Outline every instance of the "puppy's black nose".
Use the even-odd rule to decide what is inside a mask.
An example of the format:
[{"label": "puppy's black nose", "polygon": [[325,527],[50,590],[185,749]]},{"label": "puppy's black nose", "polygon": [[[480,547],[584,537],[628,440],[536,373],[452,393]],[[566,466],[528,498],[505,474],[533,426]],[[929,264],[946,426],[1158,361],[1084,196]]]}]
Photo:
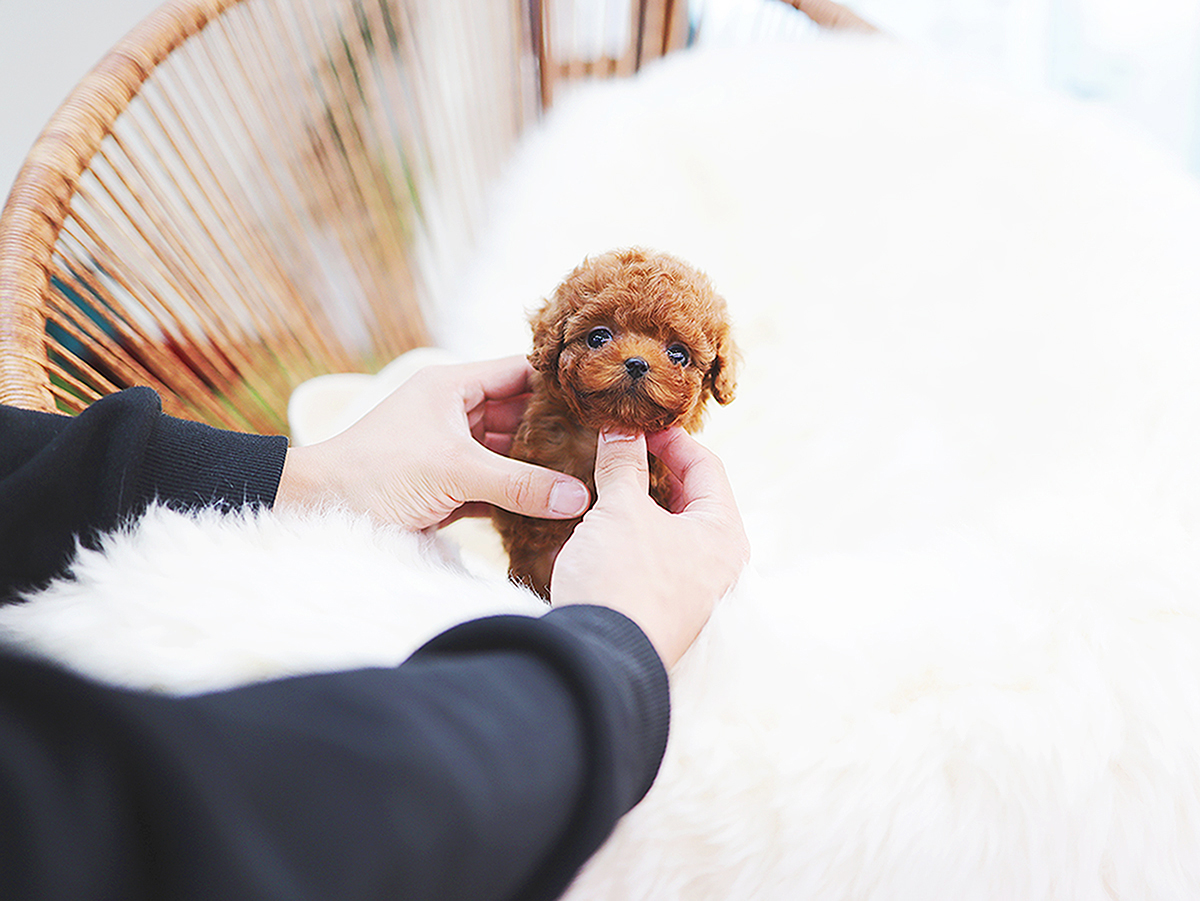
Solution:
[{"label": "puppy's black nose", "polygon": [[625,367],[628,375],[635,380],[639,379],[649,371],[650,367],[648,363],[642,358],[638,357],[630,358],[625,361]]}]

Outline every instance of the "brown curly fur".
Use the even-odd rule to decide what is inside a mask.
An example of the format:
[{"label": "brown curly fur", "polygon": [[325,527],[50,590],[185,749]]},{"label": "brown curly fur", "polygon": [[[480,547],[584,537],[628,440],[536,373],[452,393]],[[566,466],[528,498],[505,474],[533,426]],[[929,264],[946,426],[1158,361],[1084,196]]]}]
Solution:
[{"label": "brown curly fur", "polygon": [[[532,315],[533,349],[529,358],[535,370],[532,395],[514,440],[510,455],[579,477],[595,495],[593,474],[598,431],[612,427],[651,433],[677,424],[692,432],[701,426],[704,407],[709,397],[724,405],[734,399],[736,355],[725,303],[705,275],[673,256],[632,247],[588,258],[560,284],[553,295]],[[510,559],[510,576],[547,599],[553,561],[579,520],[542,520],[498,510],[493,518]],[[659,462],[651,459],[651,494],[664,508],[668,505],[669,484]],[[612,337],[600,347],[590,347],[588,337],[596,328],[608,329]],[[635,378],[626,362],[638,358],[646,364],[645,374]],[[682,366],[667,353],[683,346],[689,359]]]}]

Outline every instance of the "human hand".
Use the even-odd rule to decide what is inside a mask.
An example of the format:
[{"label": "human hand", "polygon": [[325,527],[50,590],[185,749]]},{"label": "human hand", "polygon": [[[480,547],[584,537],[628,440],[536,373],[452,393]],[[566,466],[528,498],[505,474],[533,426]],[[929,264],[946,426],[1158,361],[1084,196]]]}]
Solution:
[{"label": "human hand", "polygon": [[371,515],[378,519],[416,529],[444,525],[461,515],[484,512],[488,503],[536,518],[567,518],[579,516],[590,500],[586,485],[573,477],[506,457],[528,398],[531,367],[522,356],[492,361],[422,369],[353,426],[326,441],[309,446],[289,448],[275,504],[276,510],[331,501]]},{"label": "human hand", "polygon": [[[612,608],[628,616],[643,629],[668,669],[683,655],[707,621],[715,605],[735,581],[749,558],[749,546],[733,494],[720,460],[680,428],[645,436],[605,433],[599,439],[596,463],[597,500],[559,553],[551,576],[550,597],[553,604],[592,603]],[[668,468],[673,488],[670,512],[650,499],[647,448]]]}]

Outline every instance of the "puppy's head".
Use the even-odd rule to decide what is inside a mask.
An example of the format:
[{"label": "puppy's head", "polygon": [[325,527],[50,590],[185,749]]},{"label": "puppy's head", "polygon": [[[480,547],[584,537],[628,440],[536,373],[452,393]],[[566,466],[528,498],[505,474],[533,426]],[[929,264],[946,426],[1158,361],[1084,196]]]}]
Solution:
[{"label": "puppy's head", "polygon": [[690,430],[700,426],[704,404],[710,397],[723,405],[734,399],[736,355],[724,300],[714,292],[708,277],[672,256],[636,249],[612,251],[586,260],[569,275],[532,318],[534,339],[530,362],[549,381],[558,386],[575,415],[591,428],[623,427],[651,432],[678,424]]}]

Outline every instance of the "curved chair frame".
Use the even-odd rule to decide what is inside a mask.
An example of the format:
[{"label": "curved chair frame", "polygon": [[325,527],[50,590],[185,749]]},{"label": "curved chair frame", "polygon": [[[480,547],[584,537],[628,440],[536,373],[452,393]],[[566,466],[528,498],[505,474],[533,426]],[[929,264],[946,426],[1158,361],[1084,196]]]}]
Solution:
[{"label": "curved chair frame", "polygon": [[47,317],[44,302],[49,284],[49,261],[79,181],[116,119],[123,113],[155,68],[175,49],[240,0],[173,0],[147,18],[113,49],[71,93],[41,133],[21,169],[6,202],[0,228],[0,402],[48,411],[58,408],[50,388],[45,346]]}]

